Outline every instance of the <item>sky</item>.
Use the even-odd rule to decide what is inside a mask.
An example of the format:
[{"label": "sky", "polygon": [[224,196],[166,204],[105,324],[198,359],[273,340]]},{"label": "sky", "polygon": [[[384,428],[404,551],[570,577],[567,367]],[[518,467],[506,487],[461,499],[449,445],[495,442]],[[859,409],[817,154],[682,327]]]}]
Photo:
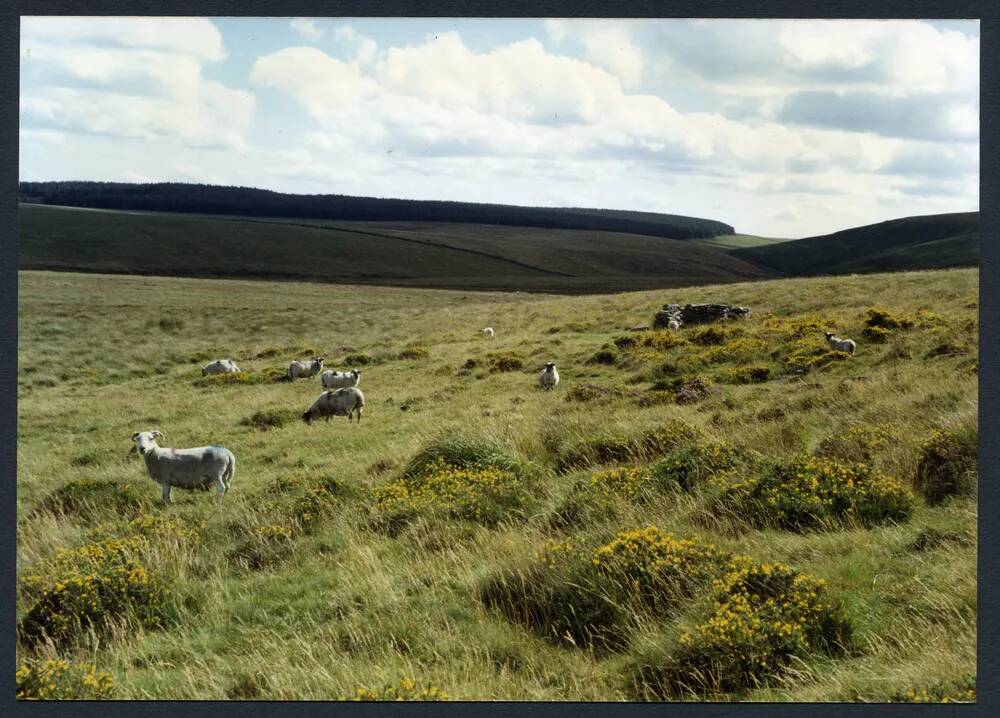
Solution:
[{"label": "sky", "polygon": [[979,26],[977,21],[428,19],[412,18],[106,18],[40,17],[20,20],[20,180],[171,181],[250,186],[300,194],[330,194],[656,211],[721,220],[744,233],[775,237],[803,237],[904,216],[979,209]]}]

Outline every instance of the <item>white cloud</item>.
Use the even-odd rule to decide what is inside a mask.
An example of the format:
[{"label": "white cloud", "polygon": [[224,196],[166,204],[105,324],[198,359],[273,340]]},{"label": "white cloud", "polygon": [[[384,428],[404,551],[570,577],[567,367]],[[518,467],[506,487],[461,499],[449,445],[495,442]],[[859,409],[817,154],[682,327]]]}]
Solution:
[{"label": "white cloud", "polygon": [[134,47],[155,48],[188,54],[203,60],[221,60],[224,56],[221,34],[210,20],[202,18],[190,18],[94,17],[48,16],[46,17],[21,17],[21,29],[22,45],[26,39],[30,48],[32,40],[73,43],[81,40],[96,41],[122,47]]},{"label": "white cloud", "polygon": [[292,29],[305,39],[311,42],[317,42],[324,36],[325,30],[317,26],[314,19],[306,18],[293,18],[289,23]]},{"label": "white cloud", "polygon": [[245,136],[253,116],[255,104],[253,94],[204,78],[203,63],[224,57],[220,34],[211,21],[191,18],[26,18],[22,30],[22,71],[34,73],[33,82],[22,85],[21,104],[22,124],[130,138],[159,139],[200,147],[224,146],[239,150],[246,148]]}]

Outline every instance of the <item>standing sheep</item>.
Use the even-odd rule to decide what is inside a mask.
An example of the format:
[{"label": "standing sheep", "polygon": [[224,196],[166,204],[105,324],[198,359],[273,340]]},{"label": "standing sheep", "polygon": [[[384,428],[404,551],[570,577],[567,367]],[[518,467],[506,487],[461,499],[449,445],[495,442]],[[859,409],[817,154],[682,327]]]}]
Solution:
[{"label": "standing sheep", "polygon": [[827,332],[823,332],[832,349],[836,351],[841,351],[853,355],[856,348],[856,343],[850,339],[842,339],[834,336],[833,333]]},{"label": "standing sheep", "polygon": [[554,362],[546,363],[545,368],[540,372],[538,380],[541,387],[546,390],[550,390],[558,386],[559,380],[559,375]]},{"label": "standing sheep", "polygon": [[328,420],[332,416],[347,416],[350,424],[353,417],[353,412],[357,411],[357,421],[360,423],[363,408],[365,404],[364,397],[361,391],[355,387],[348,387],[333,391],[324,391],[302,415],[302,420],[309,424],[315,419],[321,417]]},{"label": "standing sheep", "polygon": [[229,373],[237,373],[241,371],[232,359],[221,359],[212,362],[206,365],[202,369],[202,376]]},{"label": "standing sheep", "polygon": [[215,445],[185,449],[159,448],[156,439],[164,437],[160,431],[134,432],[131,437],[134,444],[128,455],[138,452],[143,457],[150,478],[161,485],[163,502],[167,504],[171,503],[171,487],[178,487],[188,489],[209,488],[215,485],[217,501],[227,492],[235,472],[235,455],[223,446]]},{"label": "standing sheep", "polygon": [[352,370],[349,372],[339,372],[328,370],[321,373],[321,383],[324,388],[331,389],[343,388],[357,386],[360,380],[361,371],[357,370]]},{"label": "standing sheep", "polygon": [[322,370],[324,361],[324,357],[317,357],[309,361],[296,360],[292,361],[287,371],[286,376],[290,381],[299,378],[310,378],[314,376]]}]

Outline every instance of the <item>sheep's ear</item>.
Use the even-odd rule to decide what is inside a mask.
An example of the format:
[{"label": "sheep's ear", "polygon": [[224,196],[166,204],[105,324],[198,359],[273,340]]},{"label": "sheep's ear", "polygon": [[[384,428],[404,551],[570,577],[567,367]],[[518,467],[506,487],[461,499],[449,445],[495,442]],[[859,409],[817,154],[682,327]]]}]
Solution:
[{"label": "sheep's ear", "polygon": [[131,440],[134,441],[137,439],[140,434],[140,432],[134,432],[131,436]]},{"label": "sheep's ear", "polygon": [[151,433],[153,437],[165,438],[163,433],[157,430],[153,430]]}]

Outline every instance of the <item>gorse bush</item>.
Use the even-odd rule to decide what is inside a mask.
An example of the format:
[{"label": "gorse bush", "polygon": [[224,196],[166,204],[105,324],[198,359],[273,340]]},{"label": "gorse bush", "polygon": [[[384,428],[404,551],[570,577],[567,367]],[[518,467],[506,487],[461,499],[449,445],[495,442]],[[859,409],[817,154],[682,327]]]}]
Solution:
[{"label": "gorse bush", "polygon": [[42,500],[38,508],[60,514],[73,514],[86,518],[91,517],[98,513],[116,513],[120,515],[127,515],[139,512],[148,504],[148,498],[135,483],[84,478],[71,481],[61,486]]},{"label": "gorse bush", "polygon": [[662,352],[685,344],[686,340],[676,332],[668,330],[654,330],[631,335],[617,336],[613,341],[616,347],[621,350],[628,350],[642,348]]},{"label": "gorse bush", "polygon": [[601,386],[584,382],[573,384],[566,393],[565,401],[585,402],[600,399],[619,397],[623,396],[628,392],[622,387],[609,387]]},{"label": "gorse bush", "polygon": [[883,426],[858,425],[842,432],[827,437],[820,443],[815,452],[816,456],[834,458],[858,462],[872,462],[878,454],[891,446],[895,440],[894,436]]},{"label": "gorse bush", "polygon": [[532,499],[522,480],[512,472],[490,466],[467,468],[448,464],[441,460],[418,474],[404,477],[373,490],[374,508],[378,518],[378,523],[391,529],[401,526],[418,514],[431,515],[435,514],[464,519],[492,526],[503,520],[523,518]]},{"label": "gorse bush", "polygon": [[377,689],[357,688],[354,694],[349,696],[342,696],[337,700],[346,701],[442,701],[450,699],[448,694],[435,686],[423,686],[410,678],[402,678],[397,685],[387,685]]},{"label": "gorse bush", "polygon": [[586,363],[595,364],[599,364],[612,365],[616,364],[619,358],[619,353],[614,345],[606,344],[588,359]]},{"label": "gorse bush", "polygon": [[398,354],[398,358],[402,360],[413,360],[427,358],[430,354],[429,350],[424,345],[412,345],[405,348]]},{"label": "gorse bush", "polygon": [[518,371],[524,368],[524,360],[522,356],[515,352],[489,352],[486,357],[486,363],[488,370],[492,373],[500,373]]},{"label": "gorse bush", "polygon": [[635,503],[644,501],[652,496],[651,474],[646,467],[632,466],[593,472],[588,479],[577,482],[550,518],[551,523],[557,526],[564,527],[584,522],[593,518],[605,518],[615,516],[615,503],[618,499],[628,502]]},{"label": "gorse bush", "polygon": [[938,682],[929,686],[914,688],[894,693],[890,698],[891,702],[919,703],[969,703],[976,702],[977,695],[975,677],[970,675],[961,680]]},{"label": "gorse bush", "polygon": [[736,327],[714,326],[709,326],[696,331],[689,339],[692,343],[704,346],[720,345],[730,340],[743,334],[742,329]]},{"label": "gorse bush", "polygon": [[730,384],[743,384],[762,383],[768,381],[771,371],[770,367],[763,365],[748,365],[732,368],[718,375],[718,379],[723,382]]},{"label": "gorse bush", "polygon": [[698,437],[697,429],[681,421],[671,420],[661,426],[636,435],[609,435],[585,440],[561,449],[557,457],[558,469],[563,470],[584,466],[616,462],[633,462],[645,460],[667,453],[679,445],[693,441]]},{"label": "gorse bush", "polygon": [[904,315],[893,316],[888,310],[881,308],[870,308],[866,310],[867,317],[865,321],[866,326],[871,327],[876,327],[889,330],[910,328],[914,325],[914,321],[911,317]]},{"label": "gorse bush", "polygon": [[293,410],[273,408],[256,412],[252,415],[241,420],[240,425],[258,429],[262,431],[267,431],[273,429],[280,428],[299,418],[299,413]]},{"label": "gorse bush", "polygon": [[106,672],[98,672],[94,665],[81,665],[62,659],[29,659],[16,669],[16,700],[107,700],[115,697],[115,688],[112,676]]},{"label": "gorse bush", "polygon": [[713,603],[705,620],[680,636],[679,645],[663,664],[640,663],[636,672],[639,693],[671,698],[696,695],[710,696],[722,693],[737,693],[763,685],[781,674],[793,657],[803,657],[814,652],[840,654],[850,643],[851,629],[840,606],[826,595],[825,581],[798,572],[780,563],[757,563],[747,557],[734,557],[728,561],[722,576],[712,582]]},{"label": "gorse bush", "polygon": [[913,496],[896,480],[876,472],[865,464],[844,464],[828,459],[805,456],[766,465],[755,475],[745,478],[723,476],[715,481],[723,489],[716,499],[716,509],[726,511],[735,521],[757,526],[773,526],[789,530],[804,530],[855,521],[866,527],[889,521],[901,521],[908,518],[913,508]]},{"label": "gorse bush", "polygon": [[761,355],[768,345],[762,340],[749,337],[741,337],[709,349],[697,355],[696,359],[706,363],[721,363],[753,359]]},{"label": "gorse bush", "polygon": [[433,470],[442,462],[446,464],[463,468],[477,468],[492,467],[520,474],[525,468],[519,461],[510,456],[506,448],[500,443],[492,439],[476,437],[450,436],[434,440],[421,449],[407,464],[403,471],[403,475],[409,477],[427,473]]},{"label": "gorse bush", "polygon": [[935,429],[928,440],[923,443],[913,485],[929,503],[936,504],[951,496],[962,495],[972,495],[976,494],[978,442],[978,430],[974,428],[955,431],[946,431]]},{"label": "gorse bush", "polygon": [[171,598],[160,578],[146,567],[140,558],[148,543],[142,536],[129,539],[112,539],[57,553],[46,574],[28,576],[23,579],[26,589],[38,597],[17,626],[18,639],[30,646],[47,637],[58,644],[66,643],[89,629],[101,632],[122,621],[133,621],[145,627],[160,626],[171,612]]},{"label": "gorse bush", "polygon": [[694,443],[677,448],[652,466],[650,472],[651,478],[659,489],[668,490],[679,488],[685,491],[690,491],[705,483],[711,478],[730,473],[740,466],[748,464],[752,459],[750,453],[722,442],[709,442],[707,443]]},{"label": "gorse bush", "polygon": [[867,326],[862,332],[862,336],[869,341],[875,343],[885,343],[892,335],[892,331],[878,326]]},{"label": "gorse bush", "polygon": [[594,550],[591,559],[599,574],[608,582],[614,583],[622,596],[662,611],[673,607],[679,599],[691,597],[697,588],[705,584],[718,572],[721,561],[720,555],[712,546],[688,539],[677,539],[672,534],[659,531],[655,525],[644,528],[620,532],[608,543]]}]

